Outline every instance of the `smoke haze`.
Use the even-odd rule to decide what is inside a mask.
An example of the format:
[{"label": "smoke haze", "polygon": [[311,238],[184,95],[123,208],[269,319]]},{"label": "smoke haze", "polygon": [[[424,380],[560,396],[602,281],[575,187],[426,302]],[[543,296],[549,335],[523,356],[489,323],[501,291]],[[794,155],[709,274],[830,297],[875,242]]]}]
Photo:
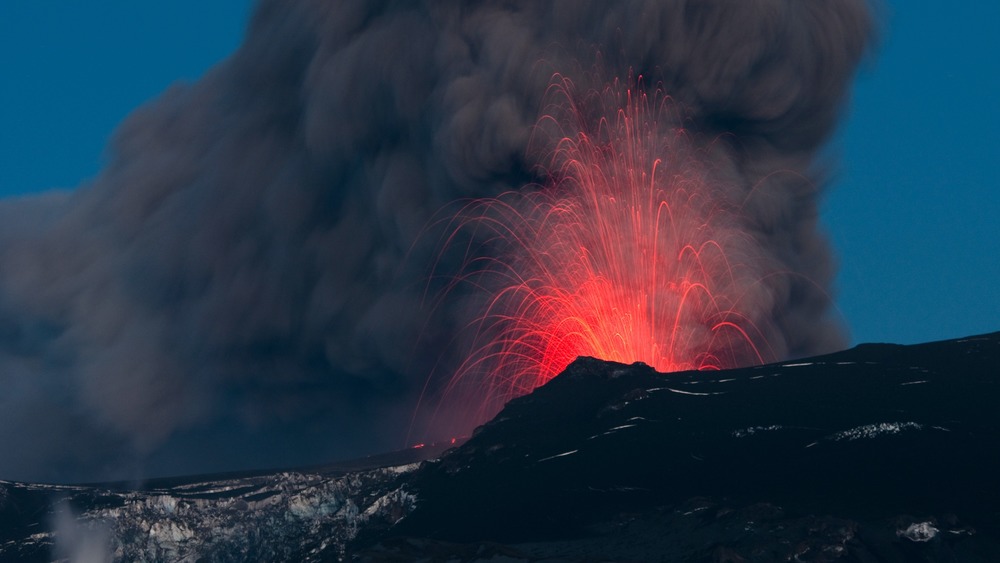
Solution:
[{"label": "smoke haze", "polygon": [[460,295],[432,310],[424,305],[430,267],[445,273],[452,263],[427,225],[460,198],[493,196],[544,179],[539,155],[527,149],[553,74],[598,66],[609,74],[581,73],[572,77],[584,90],[633,72],[652,77],[686,109],[686,127],[706,138],[728,133],[729,145],[713,153],[748,195],[744,227],[769,261],[794,274],[767,281],[778,355],[795,356],[832,350],[844,343],[840,328],[827,318],[834,267],[816,219],[821,185],[816,154],[835,126],[849,82],[872,37],[872,25],[866,1],[765,0],[735,3],[719,0],[602,2],[262,1],[237,52],[193,84],[175,86],[127,118],[109,146],[109,163],[94,181],[73,192],[0,200],[0,451],[0,479],[91,480],[315,462],[398,447],[428,372],[444,373],[460,352],[449,345],[476,313]]}]

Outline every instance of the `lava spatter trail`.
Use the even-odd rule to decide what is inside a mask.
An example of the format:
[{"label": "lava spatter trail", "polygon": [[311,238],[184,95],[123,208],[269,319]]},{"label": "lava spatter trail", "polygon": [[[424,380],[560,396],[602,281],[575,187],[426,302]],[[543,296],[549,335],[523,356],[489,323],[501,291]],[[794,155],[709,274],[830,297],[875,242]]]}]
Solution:
[{"label": "lava spatter trail", "polygon": [[534,146],[549,146],[547,183],[468,203],[450,227],[448,245],[454,245],[459,233],[472,233],[468,260],[453,285],[470,284],[487,291],[482,314],[468,329],[472,352],[448,383],[445,394],[475,395],[479,415],[490,415],[508,399],[527,393],[551,379],[579,355],[627,363],[641,361],[661,371],[723,369],[771,360],[764,317],[769,305],[759,282],[768,272],[768,262],[755,253],[753,239],[741,230],[740,206],[748,194],[744,186],[731,186],[724,167],[712,161],[715,139],[699,146],[697,137],[684,129],[681,109],[659,89],[648,95],[641,80],[614,84],[579,97],[568,78],[554,81],[549,97],[555,99],[537,125]]}]

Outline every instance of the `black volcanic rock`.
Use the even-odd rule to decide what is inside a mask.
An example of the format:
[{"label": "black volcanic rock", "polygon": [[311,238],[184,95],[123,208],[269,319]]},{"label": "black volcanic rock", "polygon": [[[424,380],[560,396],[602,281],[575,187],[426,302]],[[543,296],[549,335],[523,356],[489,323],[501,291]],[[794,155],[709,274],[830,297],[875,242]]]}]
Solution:
[{"label": "black volcanic rock", "polygon": [[[728,371],[661,374],[642,364],[627,366],[582,357],[546,385],[512,402],[461,446],[418,464],[414,452],[310,471],[155,482],[139,492],[106,487],[57,487],[11,483],[0,484],[0,560],[48,560],[73,550],[69,536],[97,537],[115,559],[161,561],[326,560],[604,561],[1000,561],[1000,332],[984,336],[912,346],[868,345],[821,357]],[[59,506],[71,506],[70,531],[55,529]]]},{"label": "black volcanic rock", "polygon": [[[863,553],[885,560],[906,560],[912,548],[934,559],[937,548],[951,554],[949,541],[975,543],[992,555],[981,560],[999,560],[1000,516],[1000,424],[1000,333],[986,336],[914,346],[870,345],[812,359],[720,372],[656,373],[645,365],[624,366],[581,357],[555,379],[528,396],[511,401],[496,418],[479,429],[463,447],[414,473],[409,485],[418,499],[416,510],[392,529],[390,534],[454,542],[498,541],[508,543],[549,542],[555,538],[583,542],[596,557],[648,559],[655,554],[670,560],[713,558],[783,560],[818,538],[827,537],[827,554],[865,560]],[[639,542],[616,523],[622,520],[650,529],[639,537],[661,537],[650,551],[602,551],[595,547],[618,537],[633,546]],[[765,555],[746,548],[779,540],[787,547]],[[733,532],[733,518],[742,528]],[[548,555],[567,555],[558,549]]]}]

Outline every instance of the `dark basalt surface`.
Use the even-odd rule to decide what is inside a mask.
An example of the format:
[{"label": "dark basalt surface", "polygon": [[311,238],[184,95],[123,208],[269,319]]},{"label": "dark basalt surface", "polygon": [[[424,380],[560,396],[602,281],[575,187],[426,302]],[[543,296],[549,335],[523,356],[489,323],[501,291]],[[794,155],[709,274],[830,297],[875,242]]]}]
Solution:
[{"label": "dark basalt surface", "polygon": [[[140,491],[110,486],[62,487],[13,483],[0,484],[0,560],[51,561],[55,556],[72,557],[71,535],[97,530],[107,556],[118,560],[203,561],[277,560],[654,561],[1000,561],[1000,332],[987,335],[912,346],[868,345],[821,357],[727,371],[660,374],[641,364],[622,365],[581,357],[550,383],[510,403],[465,443],[446,452],[405,452],[348,464],[299,471],[154,482]],[[53,523],[66,502],[73,514],[69,533]]]},{"label": "dark basalt surface", "polygon": [[915,346],[867,345],[817,358],[722,372],[656,373],[644,365],[623,366],[582,357],[542,389],[511,402],[462,447],[416,472],[408,484],[419,500],[414,511],[384,536],[422,538],[417,545],[384,540],[372,554],[441,549],[441,542],[527,544],[516,557],[593,557],[598,559],[731,560],[1000,560],[1000,333]]}]

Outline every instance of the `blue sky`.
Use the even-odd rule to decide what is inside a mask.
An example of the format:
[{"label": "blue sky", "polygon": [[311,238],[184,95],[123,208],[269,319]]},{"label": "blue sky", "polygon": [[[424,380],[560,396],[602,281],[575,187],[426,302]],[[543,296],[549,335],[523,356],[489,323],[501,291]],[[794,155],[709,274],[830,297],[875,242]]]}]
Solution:
[{"label": "blue sky", "polygon": [[881,48],[859,77],[848,116],[831,150],[839,159],[837,172],[824,208],[824,219],[840,261],[838,303],[857,341],[890,341],[908,343],[1000,330],[1000,142],[1000,66],[997,61],[996,24],[1000,19],[1000,4],[993,2],[963,2],[948,5],[924,0],[888,2]]},{"label": "blue sky", "polygon": [[[946,9],[939,2],[895,0],[884,5],[884,32],[877,55],[862,69],[845,119],[829,150],[834,163],[832,183],[824,203],[823,219],[841,264],[835,299],[855,342],[886,341],[909,343],[1000,330],[1000,181],[1000,79],[994,29],[1000,18],[1000,5],[990,2],[964,2]],[[0,197],[77,186],[100,170],[104,145],[117,124],[131,111],[178,80],[194,80],[238,46],[253,3],[248,0],[145,2],[103,0],[99,2],[6,0],[0,4],[0,67],[5,83],[0,92]]]}]

